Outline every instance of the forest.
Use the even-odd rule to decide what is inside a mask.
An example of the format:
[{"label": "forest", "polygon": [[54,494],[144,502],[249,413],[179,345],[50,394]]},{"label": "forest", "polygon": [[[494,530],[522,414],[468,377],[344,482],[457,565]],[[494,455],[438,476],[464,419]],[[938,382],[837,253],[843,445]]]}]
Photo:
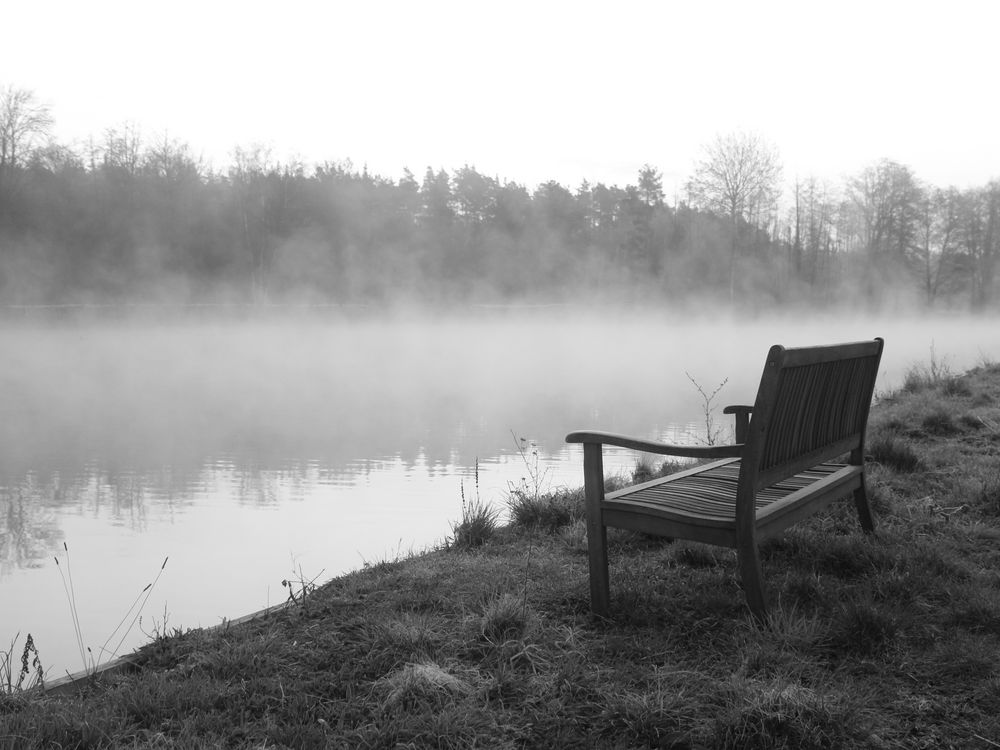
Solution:
[{"label": "forest", "polygon": [[551,180],[534,188],[481,173],[472,165],[385,177],[343,160],[313,164],[276,162],[264,146],[236,147],[226,169],[207,168],[189,145],[164,137],[145,139],[133,124],[109,129],[83,146],[57,143],[51,136],[52,116],[31,91],[0,87],[0,306],[8,309],[84,305],[327,305],[368,307],[626,303],[715,306],[751,311],[779,308],[992,311],[998,306],[996,270],[1000,249],[1000,180],[967,189],[926,184],[906,165],[885,159],[837,182],[815,176],[784,179],[777,151],[755,134],[720,135],[708,143],[683,192],[671,206],[664,194],[660,169],[647,163],[625,187],[586,182],[571,188]]}]

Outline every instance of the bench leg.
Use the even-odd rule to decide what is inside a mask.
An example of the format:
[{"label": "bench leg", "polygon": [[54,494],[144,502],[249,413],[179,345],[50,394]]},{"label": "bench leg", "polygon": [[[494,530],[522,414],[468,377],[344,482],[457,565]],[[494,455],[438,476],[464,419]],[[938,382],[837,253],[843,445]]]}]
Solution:
[{"label": "bench leg", "polygon": [[604,499],[604,486],[602,448],[600,444],[584,443],[584,456],[585,494],[591,604],[592,610],[603,617],[609,613],[610,600],[607,549],[607,532],[603,523],[601,505]]},{"label": "bench leg", "polygon": [[604,616],[608,616],[610,605],[610,599],[606,534],[606,527],[601,526],[598,532],[593,531],[588,524],[588,535],[591,607],[594,613]]},{"label": "bench leg", "polygon": [[740,544],[737,551],[742,585],[748,606],[755,617],[762,620],[766,615],[767,608],[762,569],[756,544],[751,542],[750,544]]},{"label": "bench leg", "polygon": [[862,478],[860,486],[854,491],[853,495],[859,518],[860,525],[865,532],[870,534],[874,532],[874,523],[869,502],[866,491],[864,479]]}]

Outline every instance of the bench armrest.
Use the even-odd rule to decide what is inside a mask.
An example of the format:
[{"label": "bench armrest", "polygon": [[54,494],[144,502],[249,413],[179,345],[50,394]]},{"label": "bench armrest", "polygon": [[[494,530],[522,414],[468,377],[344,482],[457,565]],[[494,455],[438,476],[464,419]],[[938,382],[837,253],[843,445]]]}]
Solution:
[{"label": "bench armrest", "polygon": [[749,430],[749,415],[753,411],[753,407],[748,405],[729,405],[723,408],[723,414],[734,414],[736,423],[735,428],[735,434],[737,442],[741,443],[745,443],[747,439]]},{"label": "bench armrest", "polygon": [[650,453],[693,458],[715,458],[738,457],[742,454],[743,444],[702,446],[683,446],[670,444],[612,433],[593,431],[576,431],[566,435],[566,442],[605,445],[610,445]]}]

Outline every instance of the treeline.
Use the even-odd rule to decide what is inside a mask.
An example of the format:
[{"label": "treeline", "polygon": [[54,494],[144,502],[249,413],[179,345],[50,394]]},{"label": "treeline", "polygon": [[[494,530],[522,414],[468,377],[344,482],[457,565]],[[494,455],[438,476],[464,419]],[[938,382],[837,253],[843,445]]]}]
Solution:
[{"label": "treeline", "polygon": [[436,304],[618,301],[731,304],[742,310],[791,305],[988,309],[996,305],[996,265],[1000,250],[1000,181],[967,191],[923,185],[908,167],[884,160],[837,186],[812,179],[797,182],[779,205],[777,191],[762,191],[768,200],[725,204],[725,190],[713,195],[708,162],[700,164],[686,199],[667,204],[659,171],[647,165],[627,187],[584,183],[574,189],[549,181],[530,191],[523,185],[482,174],[472,166],[389,179],[345,163],[310,165],[273,163],[264,149],[237,149],[226,171],[207,170],[185,145],[167,139],[145,144],[134,130],[124,127],[81,150],[47,141],[0,150],[0,305],[99,303],[231,303]]}]

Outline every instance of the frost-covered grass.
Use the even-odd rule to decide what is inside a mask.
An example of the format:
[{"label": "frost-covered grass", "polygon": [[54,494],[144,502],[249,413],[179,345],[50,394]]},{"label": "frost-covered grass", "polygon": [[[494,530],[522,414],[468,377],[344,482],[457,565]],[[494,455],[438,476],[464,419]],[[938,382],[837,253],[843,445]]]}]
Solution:
[{"label": "frost-covered grass", "polygon": [[744,605],[732,551],[611,531],[612,617],[604,619],[591,615],[580,492],[514,497],[510,523],[479,534],[489,524],[467,508],[461,544],[406,559],[374,564],[321,586],[299,605],[267,619],[222,631],[195,631],[158,638],[141,652],[142,671],[103,679],[78,695],[0,694],[0,748],[99,747],[445,747],[903,748],[994,747],[1000,740],[1000,367],[986,364],[965,375],[940,374],[881,397],[873,410],[869,434],[869,483],[878,532],[873,539],[861,534],[851,502],[840,503],[761,547],[771,606],[767,622],[755,622]]}]

